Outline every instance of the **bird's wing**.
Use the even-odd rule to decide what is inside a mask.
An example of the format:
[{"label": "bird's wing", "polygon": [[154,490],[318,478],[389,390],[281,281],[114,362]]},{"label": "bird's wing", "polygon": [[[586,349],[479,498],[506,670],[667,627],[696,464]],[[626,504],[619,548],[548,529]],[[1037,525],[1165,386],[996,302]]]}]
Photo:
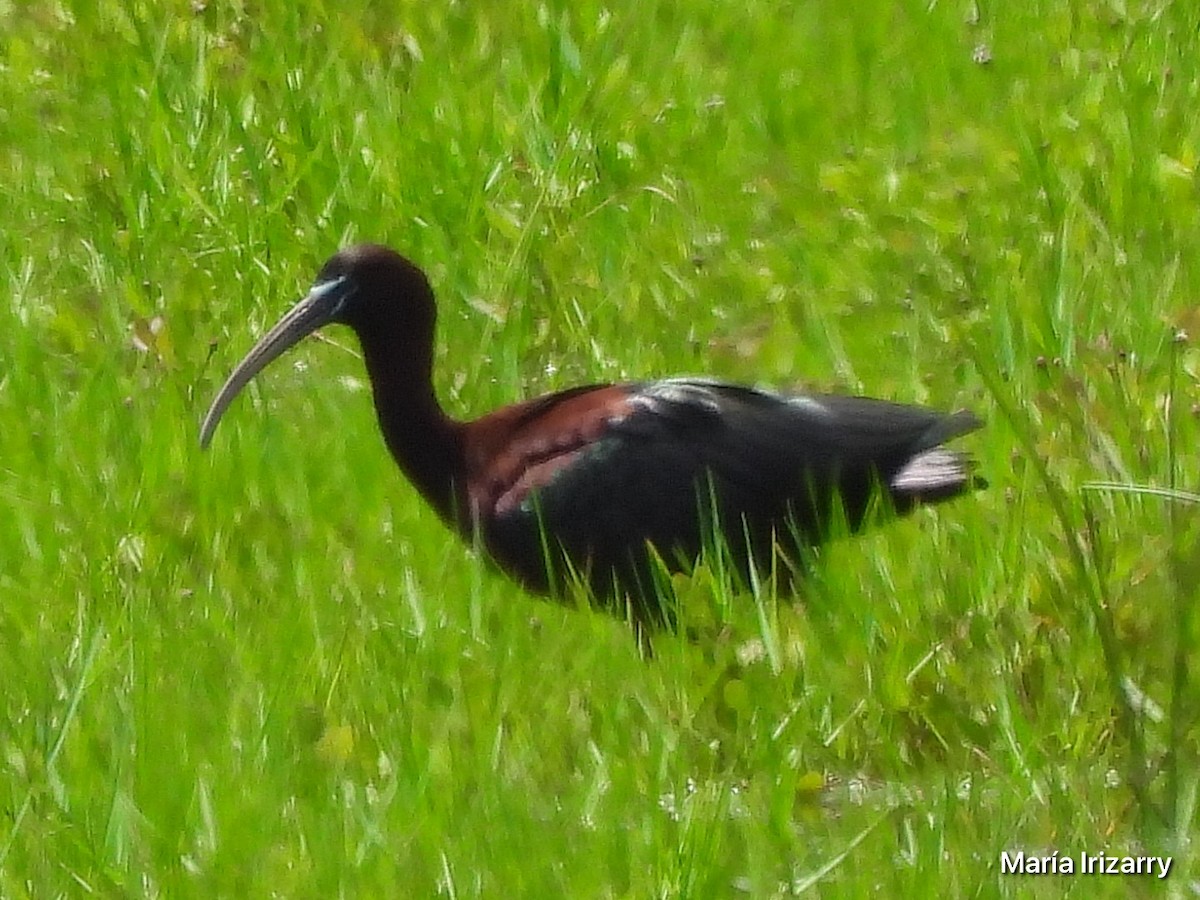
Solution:
[{"label": "bird's wing", "polygon": [[630,402],[645,414],[635,413],[612,425],[614,433],[643,437],[646,442],[692,441],[704,467],[718,479],[755,491],[792,491],[827,487],[845,492],[869,488],[868,480],[875,479],[899,495],[910,494],[917,500],[923,487],[912,473],[913,464],[930,455],[945,465],[944,477],[956,484],[936,485],[932,478],[928,488],[964,487],[968,474],[965,456],[939,448],[944,442],[979,427],[979,420],[967,411],[952,414],[867,398],[816,394],[786,396],[750,388],[697,379],[673,379],[641,385]]},{"label": "bird's wing", "polygon": [[941,499],[962,491],[970,479],[968,462],[960,454],[940,448],[940,443],[979,426],[968,412],[952,415],[870,399],[820,395],[787,396],[702,379],[671,379],[649,383],[592,387],[552,396],[506,412],[502,453],[492,452],[485,476],[475,479],[478,508],[502,530],[527,529],[533,520],[574,552],[604,558],[647,540],[662,548],[677,546],[689,552],[698,548],[703,529],[704,492],[711,489],[722,523],[741,521],[767,528],[781,526],[786,515],[796,517],[801,528],[815,531],[833,496],[840,496],[853,526],[860,518],[877,483],[889,486],[899,508],[919,499]]}]

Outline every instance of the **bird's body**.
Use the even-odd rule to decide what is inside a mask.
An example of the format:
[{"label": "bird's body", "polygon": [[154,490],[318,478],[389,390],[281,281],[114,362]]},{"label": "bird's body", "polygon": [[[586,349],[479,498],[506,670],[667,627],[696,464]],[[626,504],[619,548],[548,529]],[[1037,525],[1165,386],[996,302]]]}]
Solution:
[{"label": "bird's body", "polygon": [[387,248],[367,244],[341,252],[325,265],[314,288],[245,358],[215,400],[201,432],[204,445],[229,401],[251,377],[301,337],[330,321],[354,328],[362,345],[381,429],[395,461],[444,520],[470,543],[478,541],[503,569],[533,592],[558,594],[573,575],[582,577],[600,602],[630,603],[641,620],[662,620],[652,581],[655,556],[670,569],[687,568],[716,530],[739,569],[768,564],[777,552],[794,562],[799,548],[818,543],[839,520],[847,532],[863,525],[876,496],[900,514],[918,503],[945,500],[968,490],[974,481],[966,457],[940,445],[980,425],[970,413],[948,414],[866,398],[825,395],[785,396],[716,381],[688,378],[576,388],[507,407],[470,422],[458,422],[441,411],[431,385],[434,297],[421,270]]}]

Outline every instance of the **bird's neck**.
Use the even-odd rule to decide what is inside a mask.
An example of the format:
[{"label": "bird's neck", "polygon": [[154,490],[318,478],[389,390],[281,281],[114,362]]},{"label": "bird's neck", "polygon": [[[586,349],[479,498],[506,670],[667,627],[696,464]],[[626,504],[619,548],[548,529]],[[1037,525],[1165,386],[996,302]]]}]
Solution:
[{"label": "bird's neck", "polygon": [[363,348],[379,423],[389,450],[404,473],[444,520],[454,526],[461,517],[460,498],[465,495],[465,486],[455,484],[455,473],[463,473],[462,425],[445,414],[437,400],[431,380],[432,353],[428,345],[390,341],[380,347],[373,341],[363,341]]}]

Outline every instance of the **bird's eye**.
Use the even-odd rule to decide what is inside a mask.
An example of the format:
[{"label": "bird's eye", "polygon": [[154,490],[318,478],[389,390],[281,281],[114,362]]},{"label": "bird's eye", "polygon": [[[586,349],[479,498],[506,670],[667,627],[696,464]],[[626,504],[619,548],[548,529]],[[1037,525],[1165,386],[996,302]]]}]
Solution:
[{"label": "bird's eye", "polygon": [[345,280],[347,276],[343,273],[335,271],[323,272],[318,275],[312,286],[312,291],[321,291],[323,292]]},{"label": "bird's eye", "polygon": [[318,277],[308,295],[312,302],[321,304],[326,310],[327,321],[334,319],[341,313],[349,299],[355,292],[354,287],[348,276],[343,274],[329,277]]}]

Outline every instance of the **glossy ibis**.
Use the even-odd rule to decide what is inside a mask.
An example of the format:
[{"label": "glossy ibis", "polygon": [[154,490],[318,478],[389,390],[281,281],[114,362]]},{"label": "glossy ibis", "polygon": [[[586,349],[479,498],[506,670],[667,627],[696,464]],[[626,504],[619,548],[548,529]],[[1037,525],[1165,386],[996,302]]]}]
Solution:
[{"label": "glossy ibis", "polygon": [[786,396],[700,378],[582,386],[510,406],[470,422],[459,422],[442,412],[431,384],[436,301],[427,278],[415,264],[383,246],[365,244],[340,251],[323,266],[311,291],[252,348],[219,391],[202,425],[201,444],[207,446],[226,407],[253,376],[304,337],[329,322],[350,326],[361,343],[382,434],[397,464],[445,522],[469,542],[477,540],[503,569],[532,592],[558,594],[567,574],[584,578],[599,603],[629,609],[639,622],[660,622],[671,615],[660,610],[653,587],[656,556],[673,571],[694,561],[717,522],[732,558],[742,573],[779,555],[793,563],[801,547],[818,543],[830,530],[857,531],[879,499],[894,512],[955,497],[975,484],[969,459],[941,444],[980,426],[970,412],[946,413],[866,398],[811,394]]}]

